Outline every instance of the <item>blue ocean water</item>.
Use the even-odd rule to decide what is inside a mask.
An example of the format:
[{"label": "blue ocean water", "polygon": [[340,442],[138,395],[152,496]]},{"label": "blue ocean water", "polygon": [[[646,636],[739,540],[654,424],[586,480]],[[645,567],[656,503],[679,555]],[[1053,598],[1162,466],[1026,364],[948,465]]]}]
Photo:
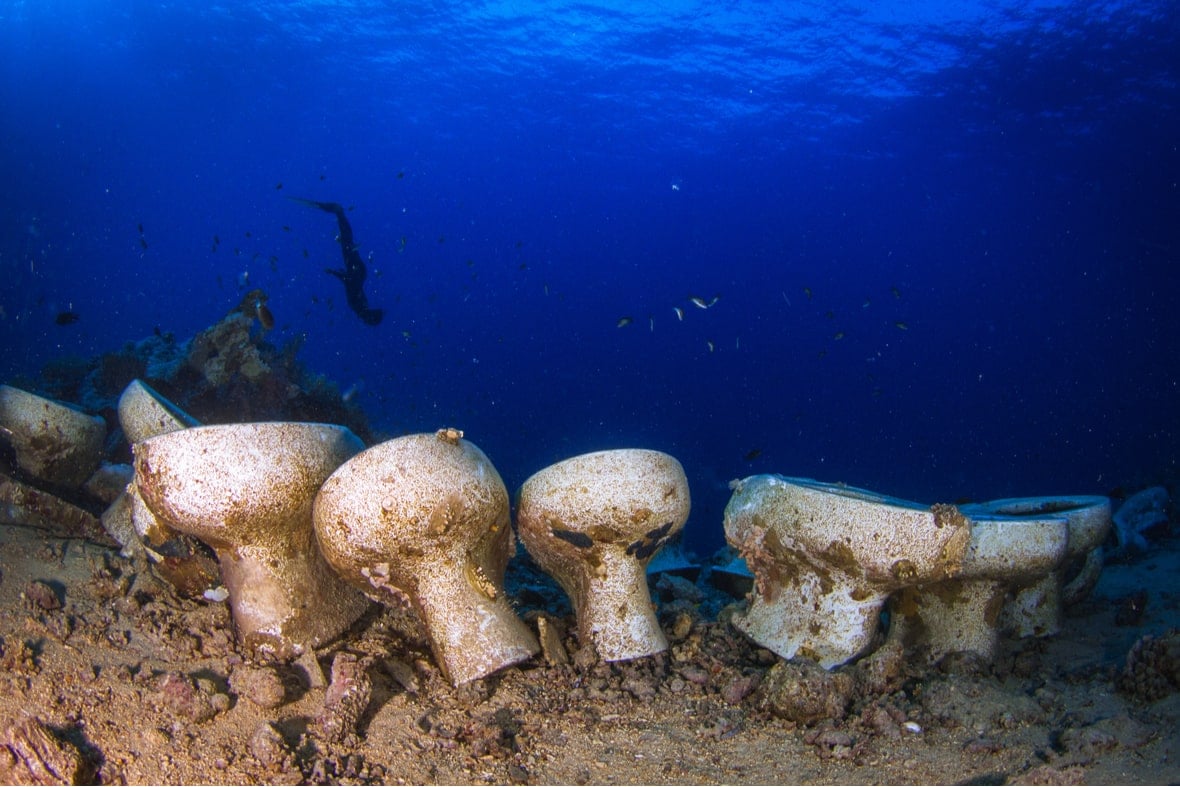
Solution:
[{"label": "blue ocean water", "polygon": [[[0,381],[68,355],[95,356],[161,330],[184,338],[219,320],[250,288],[264,288],[278,325],[267,338],[279,345],[301,335],[306,366],[352,387],[376,429],[390,435],[457,425],[493,459],[511,490],[545,464],[586,451],[632,445],[666,450],[683,462],[694,493],[689,543],[718,547],[729,479],[767,471],[841,482],[924,501],[1105,491],[1176,478],[1180,404],[1180,12],[1174,2],[521,2],[405,3],[371,0],[217,3],[74,0],[1,1],[0,10]],[[369,273],[364,291],[385,319],[369,327],[347,308],[341,283],[323,271],[342,266],[334,218],[285,197],[344,204]]]}]

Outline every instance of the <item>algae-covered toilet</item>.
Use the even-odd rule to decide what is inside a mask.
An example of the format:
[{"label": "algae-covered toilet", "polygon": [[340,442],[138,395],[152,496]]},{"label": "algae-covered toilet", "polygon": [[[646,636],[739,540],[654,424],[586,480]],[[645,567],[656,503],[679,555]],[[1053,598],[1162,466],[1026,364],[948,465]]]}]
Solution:
[{"label": "algae-covered toilet", "polygon": [[[1040,579],[1018,590],[1004,608],[1002,628],[1017,637],[1038,637],[1054,635],[1060,631],[1062,605],[1074,603],[1086,596],[1097,582],[1103,563],[1102,545],[1112,526],[1111,504],[1109,498],[1102,496],[1038,496],[1001,499],[963,506],[962,511],[969,517],[989,516],[1017,520],[1027,520],[1050,516],[1065,519],[1069,530],[1067,553],[1057,568]],[[1075,561],[1081,561],[1081,567],[1071,576],[1070,569]]]},{"label": "algae-covered toilet", "polygon": [[806,657],[830,669],[866,653],[878,629],[880,611],[890,594],[905,587],[957,577],[970,542],[970,524],[953,505],[928,506],[848,486],[774,475],[757,475],[738,482],[724,514],[727,541],[740,551],[756,578],[748,610],[733,623],[750,638],[784,658]]}]

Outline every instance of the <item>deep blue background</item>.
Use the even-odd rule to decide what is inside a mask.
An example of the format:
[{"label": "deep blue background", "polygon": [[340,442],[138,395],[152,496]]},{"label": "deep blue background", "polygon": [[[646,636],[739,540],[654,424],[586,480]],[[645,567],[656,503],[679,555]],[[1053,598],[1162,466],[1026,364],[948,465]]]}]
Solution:
[{"label": "deep blue background", "polygon": [[[693,541],[716,547],[729,479],[763,471],[809,476],[922,500],[1106,491],[1176,476],[1180,418],[1180,15],[1174,2],[623,3],[151,2],[0,2],[0,381],[66,354],[96,355],[161,329],[185,337],[218,320],[241,299],[241,278],[269,292],[277,344],[305,333],[304,362],[347,386],[363,380],[360,398],[375,426],[389,434],[457,425],[490,455],[512,489],[545,464],[586,450],[637,445],[667,450],[684,462],[694,493]],[[369,301],[387,312],[379,328],[363,326],[324,267],[341,265],[332,217],[284,199],[288,195],[343,202],[370,266]],[[721,299],[705,312],[690,304],[689,295]],[[53,323],[64,308],[82,315],[74,326]]]}]

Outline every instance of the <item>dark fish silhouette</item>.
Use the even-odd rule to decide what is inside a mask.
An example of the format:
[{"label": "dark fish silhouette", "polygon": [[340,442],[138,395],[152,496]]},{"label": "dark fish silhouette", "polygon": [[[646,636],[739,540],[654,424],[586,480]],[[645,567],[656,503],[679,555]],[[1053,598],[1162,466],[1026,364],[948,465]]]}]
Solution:
[{"label": "dark fish silhouette", "polygon": [[355,243],[352,229],[346,217],[345,209],[339,203],[321,202],[293,197],[288,197],[296,202],[334,214],[337,219],[340,243],[345,265],[343,269],[325,269],[326,272],[338,278],[343,282],[349,307],[368,325],[377,325],[383,320],[383,310],[369,307],[363,288],[367,270]]},{"label": "dark fish silhouette", "polygon": [[257,318],[265,331],[273,329],[276,324],[272,313],[267,305],[268,295],[261,289],[254,289],[247,293],[235,311],[239,311],[250,317]]},{"label": "dark fish silhouette", "polygon": [[78,322],[80,315],[73,311],[62,311],[57,314],[55,318],[55,323],[60,326],[66,326]]}]

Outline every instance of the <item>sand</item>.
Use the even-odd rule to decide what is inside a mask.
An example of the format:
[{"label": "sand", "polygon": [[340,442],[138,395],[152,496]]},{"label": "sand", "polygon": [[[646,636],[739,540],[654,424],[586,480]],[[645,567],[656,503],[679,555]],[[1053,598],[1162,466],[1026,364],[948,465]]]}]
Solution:
[{"label": "sand", "polygon": [[[665,655],[625,664],[604,664],[577,642],[571,617],[526,568],[517,568],[518,610],[530,620],[548,603],[563,625],[568,664],[549,665],[541,658],[456,690],[441,677],[413,615],[375,608],[342,639],[299,665],[257,665],[238,649],[226,605],[182,598],[168,585],[107,547],[82,539],[61,539],[36,528],[3,525],[0,533],[0,782],[189,783],[897,783],[1180,783],[1180,693],[1166,684],[1159,700],[1137,698],[1119,688],[1128,652],[1144,634],[1162,634],[1177,624],[1180,542],[1167,540],[1132,562],[1107,566],[1094,595],[1069,611],[1063,631],[1053,639],[1010,642],[991,666],[953,657],[933,668],[898,660],[888,684],[857,693],[849,706],[805,724],[775,716],[766,700],[767,677],[779,659],[745,639],[726,622],[733,605],[714,616],[712,602],[665,582],[660,616],[673,644]],[[352,677],[326,702],[333,663]],[[1143,589],[1148,595],[1138,621],[1122,600]]]}]

